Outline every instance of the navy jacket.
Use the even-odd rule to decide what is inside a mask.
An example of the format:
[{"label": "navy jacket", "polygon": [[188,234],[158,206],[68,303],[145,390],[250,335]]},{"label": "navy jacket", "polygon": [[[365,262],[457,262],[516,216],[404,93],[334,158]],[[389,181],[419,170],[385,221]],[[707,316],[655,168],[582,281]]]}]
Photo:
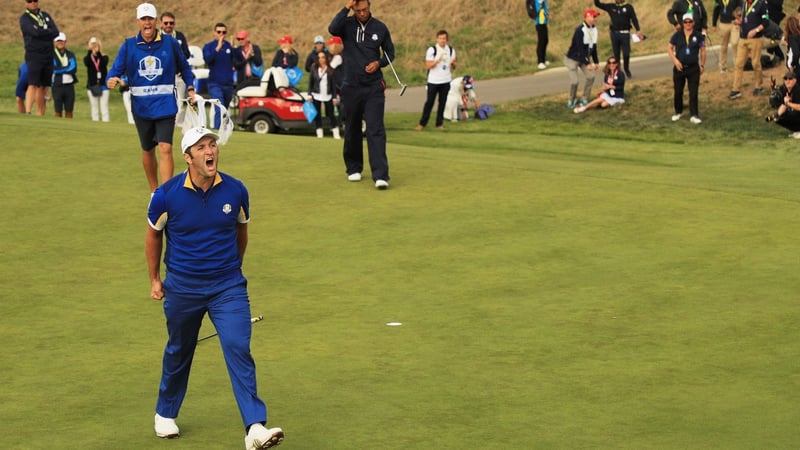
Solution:
[{"label": "navy jacket", "polygon": [[[388,63],[387,57],[394,62],[395,49],[388,29],[384,23],[371,16],[363,27],[354,16],[348,16],[349,10],[344,7],[333,19],[328,28],[330,34],[341,37],[344,45],[342,56],[344,71],[343,85],[370,85],[377,82],[383,82],[383,77],[381,69],[369,74],[364,69],[370,62],[379,61],[381,68],[386,67]],[[383,49],[383,56],[380,54]]]}]

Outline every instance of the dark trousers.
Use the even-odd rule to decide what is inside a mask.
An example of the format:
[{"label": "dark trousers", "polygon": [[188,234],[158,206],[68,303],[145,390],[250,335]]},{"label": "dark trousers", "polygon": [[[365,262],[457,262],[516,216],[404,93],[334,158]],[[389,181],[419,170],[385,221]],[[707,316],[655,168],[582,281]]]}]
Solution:
[{"label": "dark trousers", "polygon": [[75,98],[74,84],[65,85],[53,86],[51,89],[51,93],[53,101],[55,113],[60,114],[63,112],[72,113],[74,108]]},{"label": "dark trousers", "polygon": [[800,112],[795,111],[791,110],[787,110],[786,112],[777,119],[776,123],[781,126],[793,132],[800,131]]},{"label": "dark trousers", "polygon": [[427,83],[427,97],[424,106],[422,116],[419,122],[420,125],[425,126],[428,124],[434,103],[438,95],[438,101],[437,114],[435,124],[438,127],[442,126],[444,118],[443,116],[446,103],[446,99],[450,89],[450,83],[437,84]]},{"label": "dark trousers", "polygon": [[[623,63],[623,67],[626,74],[630,73],[630,32],[623,33],[612,29],[610,34],[613,54],[617,61]],[[623,55],[621,60],[620,52]]]},{"label": "dark trousers", "polygon": [[549,39],[548,36],[548,29],[547,24],[537,24],[535,26],[537,33],[537,46],[536,50],[537,54],[537,63],[546,63],[546,51]]},{"label": "dark trousers", "polygon": [[329,119],[331,128],[338,128],[338,122],[337,118],[334,113],[334,106],[332,100],[325,102],[321,102],[313,99],[313,103],[318,113],[314,120],[315,124],[315,128],[322,128],[322,106],[324,105],[325,110],[325,114]]},{"label": "dark trousers", "polygon": [[684,108],[683,95],[685,85],[688,83],[690,115],[699,117],[698,106],[698,94],[700,78],[700,69],[698,64],[693,66],[684,66],[682,71],[678,71],[677,68],[673,67],[674,97],[674,110],[676,114],[682,113]]},{"label": "dark trousers", "polygon": [[362,117],[366,124],[366,130],[364,134],[366,136],[372,179],[389,181],[389,167],[386,152],[386,133],[384,123],[385,101],[385,84],[382,80],[368,85],[344,85],[341,93],[345,118],[345,126],[343,150],[343,157],[347,174],[360,173],[363,169],[363,138],[361,125]]},{"label": "dark trousers", "polygon": [[[208,93],[211,98],[219,100],[222,106],[228,109],[232,100],[234,91],[234,85],[226,85],[209,82],[208,85]],[[214,106],[215,112],[213,127],[215,129],[219,129],[222,115],[221,111],[218,107]]]}]

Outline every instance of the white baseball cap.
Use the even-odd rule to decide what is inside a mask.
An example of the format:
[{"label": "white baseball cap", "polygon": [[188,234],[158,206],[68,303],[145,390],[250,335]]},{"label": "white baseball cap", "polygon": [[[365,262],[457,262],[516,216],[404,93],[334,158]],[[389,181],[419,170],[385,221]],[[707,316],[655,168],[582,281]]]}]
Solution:
[{"label": "white baseball cap", "polygon": [[204,127],[195,127],[187,131],[183,136],[181,143],[182,152],[184,153],[188,152],[190,148],[198,142],[204,137],[208,136],[212,137],[215,141],[219,140],[219,136],[210,130]]},{"label": "white baseball cap", "polygon": [[65,33],[61,32],[54,38],[54,42],[59,41],[67,41],[67,37],[66,37]]},{"label": "white baseball cap", "polygon": [[141,3],[137,8],[137,19],[141,19],[145,17],[157,18],[158,17],[156,8],[153,4],[149,3]]}]

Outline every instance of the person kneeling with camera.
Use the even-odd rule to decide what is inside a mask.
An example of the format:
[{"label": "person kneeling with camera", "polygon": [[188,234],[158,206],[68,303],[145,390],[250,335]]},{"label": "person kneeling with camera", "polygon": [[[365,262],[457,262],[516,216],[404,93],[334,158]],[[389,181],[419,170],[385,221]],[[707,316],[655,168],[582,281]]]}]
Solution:
[{"label": "person kneeling with camera", "polygon": [[770,96],[770,105],[774,108],[778,108],[776,113],[766,117],[767,122],[773,122],[793,132],[790,136],[800,140],[800,87],[798,87],[795,72],[789,71],[783,76],[783,84],[772,89]]}]

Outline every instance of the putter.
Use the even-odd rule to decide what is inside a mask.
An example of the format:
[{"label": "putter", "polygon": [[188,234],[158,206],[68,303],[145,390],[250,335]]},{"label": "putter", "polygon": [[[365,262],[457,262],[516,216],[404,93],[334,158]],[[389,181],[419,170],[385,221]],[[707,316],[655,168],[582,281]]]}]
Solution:
[{"label": "putter", "polygon": [[[394,68],[391,60],[385,52],[384,51],[384,56],[385,56],[390,67],[397,81],[401,88],[400,91],[399,95],[402,96],[405,92],[408,86],[402,83],[399,78],[397,73]],[[380,51],[383,51],[382,47]]]},{"label": "putter", "polygon": [[[250,319],[250,323],[253,324],[263,320],[263,315],[258,315],[260,316],[253,317]],[[209,335],[198,339],[198,343],[216,336],[219,334],[216,332],[214,333]]]}]

